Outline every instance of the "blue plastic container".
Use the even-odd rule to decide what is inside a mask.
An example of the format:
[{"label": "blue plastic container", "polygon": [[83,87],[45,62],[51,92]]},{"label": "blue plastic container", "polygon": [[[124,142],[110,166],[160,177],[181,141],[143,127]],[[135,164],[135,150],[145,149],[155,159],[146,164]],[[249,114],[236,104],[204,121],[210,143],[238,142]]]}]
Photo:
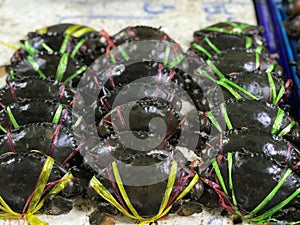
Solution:
[{"label": "blue plastic container", "polygon": [[280,0],[254,0],[254,2],[258,24],[264,27],[264,36],[266,39],[270,53],[279,55],[278,63],[284,68],[287,79],[292,79],[294,84],[293,92],[291,98],[288,103],[295,105],[295,111],[296,119],[300,120],[300,82],[299,78],[296,73],[296,66],[291,63],[296,61],[298,56],[296,49],[296,40],[288,37],[283,24],[284,21],[287,17],[285,9],[286,3]]}]

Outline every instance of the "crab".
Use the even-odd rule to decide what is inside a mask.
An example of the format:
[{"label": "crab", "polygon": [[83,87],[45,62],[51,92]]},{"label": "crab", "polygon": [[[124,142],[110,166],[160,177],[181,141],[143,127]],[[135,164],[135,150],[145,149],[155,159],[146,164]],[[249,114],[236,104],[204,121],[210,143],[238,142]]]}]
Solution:
[{"label": "crab", "polygon": [[64,53],[54,52],[51,53],[47,52],[41,52],[37,54],[29,55],[25,58],[10,65],[8,69],[10,72],[10,76],[12,77],[35,76],[39,76],[43,78],[49,78],[54,81],[68,83],[74,87],[77,85],[80,79],[87,67],[86,65],[75,59],[70,57],[68,53]]},{"label": "crab", "polygon": [[[38,219],[34,214],[40,211],[46,199],[47,199],[51,196],[62,193],[63,189],[66,188],[64,194],[66,196],[71,193],[72,190],[73,176],[55,163],[53,159],[42,154],[37,151],[22,153],[5,153],[0,156],[1,165],[0,169],[1,179],[0,191],[2,216],[6,216],[3,218],[16,219],[26,219],[31,225],[38,224],[48,224]],[[30,179],[28,179],[28,174],[30,174]]]},{"label": "crab", "polygon": [[[261,224],[281,220],[293,223],[299,220],[299,150],[284,140],[274,140],[269,134],[253,130],[243,131],[238,131],[234,130],[225,134],[220,145],[216,145],[215,148],[203,152],[203,156],[207,157],[212,161],[208,168],[202,170],[203,180],[213,191],[204,193],[209,196],[218,196],[218,200],[220,207],[224,208],[246,220]],[[209,200],[209,197],[204,198]],[[217,199],[213,197],[210,199]]]},{"label": "crab", "polygon": [[107,44],[106,39],[97,31],[93,28],[77,24],[70,24],[66,23],[64,24],[56,24],[51,26],[38,29],[36,31],[27,33],[28,39],[20,41],[22,44],[20,49],[16,51],[11,59],[12,64],[16,63],[23,60],[30,55],[36,54],[44,52],[53,52],[68,53],[71,58],[75,58],[79,60],[84,64],[89,65],[99,56],[105,52]]},{"label": "crab", "polygon": [[2,127],[6,130],[16,129],[21,125],[26,125],[26,124],[42,122],[47,122],[57,124],[62,124],[67,127],[71,129],[74,124],[74,120],[75,122],[78,118],[80,121],[80,117],[75,118],[74,114],[71,112],[70,108],[60,103],[56,103],[48,100],[38,99],[24,99],[5,106],[0,112],[0,123]]},{"label": "crab", "polygon": [[18,78],[12,79],[9,75],[5,86],[0,91],[0,102],[4,105],[10,104],[19,100],[28,99],[41,99],[53,101],[68,105],[72,102],[75,96],[75,90],[68,85],[61,83],[57,81],[53,81],[47,78],[43,78],[36,76],[25,76]]},{"label": "crab", "polygon": [[50,156],[55,159],[56,162],[66,168],[73,166],[80,165],[82,159],[79,150],[83,143],[78,143],[73,134],[73,131],[59,124],[45,123],[34,123],[21,126],[5,134],[0,136],[1,153],[10,152],[28,152],[32,150],[37,149],[45,154]]}]

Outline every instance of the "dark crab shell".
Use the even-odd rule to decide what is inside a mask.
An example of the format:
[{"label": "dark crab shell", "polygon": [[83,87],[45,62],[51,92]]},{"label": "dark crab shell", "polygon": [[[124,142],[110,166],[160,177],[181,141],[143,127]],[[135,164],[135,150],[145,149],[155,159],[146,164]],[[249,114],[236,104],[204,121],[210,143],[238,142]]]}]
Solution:
[{"label": "dark crab shell", "polygon": [[[230,75],[229,80],[230,80],[257,98],[257,100],[261,100],[271,102],[274,100],[272,94],[272,87],[269,80],[267,73],[264,71],[259,71],[247,72],[243,71],[235,74]],[[277,94],[278,93],[284,84],[284,79],[275,72],[270,72],[270,76],[272,77],[274,84],[274,88]],[[227,100],[235,98],[226,88],[222,87],[222,90],[224,95],[224,99]],[[281,99],[282,100],[287,99],[290,95],[289,85],[288,87],[284,87],[285,91]],[[233,89],[243,98],[250,99],[250,97],[236,88]]]},{"label": "dark crab shell", "polygon": [[287,167],[294,170],[294,173],[300,175],[300,171],[297,164],[300,160],[300,150],[295,146],[288,141],[281,139],[275,139],[269,134],[265,132],[258,130],[253,129],[251,130],[235,130],[227,131],[222,137],[222,144],[220,145],[219,143],[212,147],[208,146],[207,148],[202,150],[200,154],[204,161],[208,160],[219,155],[225,155],[229,152],[235,153],[236,152],[245,153],[255,155],[261,155],[266,156],[270,158],[278,165],[283,167]]},{"label": "dark crab shell", "polygon": [[63,24],[57,24],[52,26],[46,27],[39,29],[34,32],[28,32],[28,39],[21,41],[22,45],[20,49],[16,51],[11,59],[12,65],[24,59],[29,55],[39,52],[60,52],[62,53],[67,52],[71,54],[71,57],[75,58],[81,61],[85,64],[89,65],[99,56],[104,53],[106,49],[107,43],[106,39],[97,31],[92,28],[83,25],[75,24],[69,24],[67,23]]},{"label": "dark crab shell", "polygon": [[214,33],[208,36],[195,36],[194,40],[191,42],[189,50],[194,52],[201,57],[205,59],[207,59],[211,57],[224,51],[231,50],[237,50],[241,49],[242,50],[246,48],[254,48],[258,47],[261,43],[258,43],[250,37],[245,35],[241,35],[222,33]]},{"label": "dark crab shell", "polygon": [[[158,93],[167,98],[168,95],[176,97],[175,103],[179,98],[179,103],[183,101],[179,95],[187,94],[185,98],[189,97],[198,111],[204,111],[209,108],[208,103],[203,95],[203,92],[199,84],[194,80],[192,76],[179,69],[170,70],[167,67],[160,63],[151,61],[146,61],[142,62],[133,63],[127,66],[121,65],[116,65],[112,70],[112,74],[107,71],[111,78],[106,81],[107,76],[104,74],[99,75],[99,82],[101,83],[103,79],[107,82],[104,84],[105,92],[101,91],[98,97],[100,104],[98,105],[99,109],[104,111],[105,115],[108,112],[106,108],[110,110],[115,98],[121,90],[125,93],[123,90],[126,85],[128,90],[130,86],[135,86],[137,90],[134,92],[140,96],[154,96],[155,92],[159,89]],[[136,95],[133,96],[127,95],[125,99],[118,104],[123,104],[127,101],[136,100]],[[140,83],[142,78],[150,78],[146,82]],[[138,88],[139,83],[142,85]],[[107,104],[102,103],[100,102],[106,102]],[[147,90],[148,86],[150,90]],[[188,101],[190,99],[184,99]]]},{"label": "dark crab shell", "polygon": [[101,119],[101,120],[97,125],[98,134],[101,138],[111,134],[115,130],[116,132],[129,131],[146,131],[148,132],[157,129],[159,124],[152,121],[151,120],[155,118],[161,118],[166,126],[168,133],[176,134],[179,129],[179,124],[182,118],[178,113],[176,109],[172,108],[168,101],[161,99],[147,99],[143,99],[135,101],[131,101],[124,105],[118,105]]},{"label": "dark crab shell", "polygon": [[[39,99],[25,99],[6,105],[4,109],[0,110],[0,122],[1,126],[7,130],[15,129],[19,125],[24,125],[32,123],[44,122],[55,123],[60,123],[69,128],[71,128],[74,124],[76,119],[72,113],[71,109],[66,106],[62,104],[51,101]],[[15,120],[17,124],[13,124]]]},{"label": "dark crab shell", "polygon": [[64,104],[70,104],[75,96],[75,90],[68,85],[51,80],[47,78],[43,78],[35,76],[27,76],[16,78],[13,81],[9,75],[7,80],[7,84],[4,88],[0,90],[0,102],[4,105],[8,105],[19,100],[30,99],[40,99],[58,102]]},{"label": "dark crab shell", "polygon": [[[156,216],[162,203],[166,190],[171,168],[171,164],[170,160],[165,160],[162,164],[154,163],[150,160],[145,159],[150,156],[144,155],[137,165],[138,168],[152,164],[152,169],[147,171],[142,170],[138,171],[136,170],[134,178],[131,173],[128,173],[128,169],[132,165],[117,163],[117,165],[122,183],[126,192],[129,201],[141,217],[146,218],[150,218]],[[171,187],[172,191],[172,194],[180,193],[192,179],[189,179],[182,183],[182,178],[192,174],[191,172],[185,165],[178,162],[178,166],[175,172],[176,179],[173,187]],[[108,166],[107,168],[99,172],[96,176],[98,179],[111,194],[122,204],[117,194],[118,190],[113,187],[117,185],[115,178],[107,179],[109,177],[108,173],[112,173],[112,166]],[[197,199],[201,196],[203,189],[202,182],[198,181],[192,190],[194,190],[193,198]],[[173,204],[171,199],[174,199],[171,195],[169,204]],[[190,196],[186,196],[186,198],[192,198],[191,194]],[[144,182],[149,184],[139,185]],[[145,204],[145,199],[147,199],[147,204]],[[154,172],[155,176],[152,176]]]},{"label": "dark crab shell", "polygon": [[[20,213],[22,213],[26,203],[28,199],[36,188],[36,183],[38,180],[42,170],[44,164],[47,158],[45,155],[34,152],[21,153],[3,154],[0,157],[0,195],[13,211]],[[47,182],[53,182],[61,179],[67,172],[56,164],[54,164]]]},{"label": "dark crab shell", "polygon": [[54,158],[56,162],[67,165],[66,163],[73,165],[80,163],[80,156],[79,151],[80,145],[77,141],[74,136],[73,131],[65,127],[60,124],[42,123],[35,123],[22,126],[6,134],[0,136],[0,145],[1,153],[10,152],[27,152],[31,150],[38,150]]},{"label": "dark crab shell", "polygon": [[[135,166],[141,164],[154,164],[160,162],[170,156],[174,153],[174,157],[180,158],[182,160],[183,158],[180,151],[175,151],[175,147],[168,141],[164,141],[162,137],[157,134],[152,133],[144,131],[124,131],[119,133],[110,135],[104,139],[106,140],[101,140],[98,138],[90,138],[88,143],[83,146],[81,152],[84,156],[84,161],[93,168],[97,172],[104,169],[111,163],[115,160],[130,165]],[[135,139],[136,138],[140,140],[143,143],[139,145],[137,144],[140,143],[135,140],[128,141],[133,134]],[[124,144],[123,140],[127,137],[127,141]]]},{"label": "dark crab shell", "polygon": [[[285,200],[299,189],[299,176],[285,166],[280,165],[271,157],[269,157],[262,153],[256,153],[235,151],[237,152],[232,152],[232,160],[229,160],[229,155],[225,152],[218,165],[221,176],[224,181],[224,186],[217,189],[224,193],[224,187],[227,189],[228,194],[220,195],[220,201],[224,201],[222,206],[234,213],[240,212],[242,217],[244,217],[257,207],[274,189],[279,182],[283,181],[280,187],[266,203],[263,208],[261,206],[255,214],[247,219],[260,224],[272,222],[272,218],[283,220],[289,222],[294,222],[299,221],[299,206],[300,196],[295,195],[286,205],[282,206],[270,213],[267,213],[266,216],[261,216],[266,212]],[[213,182],[220,177],[213,172],[212,176],[208,178]],[[234,203],[232,199],[233,192],[236,200],[236,208],[233,207]],[[229,172],[231,171],[232,182],[230,181]],[[233,164],[231,170],[229,164]]]},{"label": "dark crab shell", "polygon": [[126,43],[133,41],[150,40],[174,42],[168,35],[159,28],[156,28],[148,26],[137,26],[131,27],[129,26],[119,31],[118,33],[114,34],[112,38],[114,42],[117,46]]},{"label": "dark crab shell", "polygon": [[261,45],[266,45],[266,42],[263,36],[263,32],[264,30],[262,26],[252,25],[247,23],[243,23],[235,21],[228,21],[224,22],[221,22],[202,28],[199,30],[194,32],[193,36],[195,37],[193,38],[210,37],[215,35],[224,34],[239,35],[243,35],[251,37],[257,43]]},{"label": "dark crab shell", "polygon": [[61,54],[57,52],[50,53],[46,52],[40,52],[42,53],[27,56],[26,58],[11,65],[9,69],[13,71],[10,74],[11,76],[20,78],[20,77],[36,75],[34,76],[40,76],[44,78],[49,78],[52,80],[57,80],[60,82],[66,82],[70,84],[75,88],[87,67],[76,59],[70,57],[68,53]]},{"label": "dark crab shell", "polygon": [[289,116],[289,114],[279,107],[269,103],[261,101],[256,101],[250,100],[243,99],[239,100],[233,100],[227,101],[225,105],[228,116],[234,130],[235,129],[250,129],[263,131],[269,134],[273,134],[274,124],[276,119],[279,113],[282,114],[280,117],[282,116],[275,130],[275,134],[277,134],[295,120]]},{"label": "dark crab shell", "polygon": [[246,48],[242,50],[240,49],[230,50],[224,51],[210,58],[211,61],[214,65],[224,76],[228,78],[233,75],[233,76],[237,73],[243,72],[263,71],[271,70],[283,78],[284,74],[283,68],[278,64],[273,65],[274,61],[271,57],[269,51],[265,48]]}]

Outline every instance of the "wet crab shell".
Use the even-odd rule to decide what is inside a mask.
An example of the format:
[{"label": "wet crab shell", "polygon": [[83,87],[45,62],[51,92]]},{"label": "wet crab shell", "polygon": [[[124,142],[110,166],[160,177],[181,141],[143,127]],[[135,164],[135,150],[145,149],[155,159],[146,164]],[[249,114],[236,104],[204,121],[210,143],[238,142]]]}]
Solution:
[{"label": "wet crab shell", "polygon": [[97,31],[90,27],[85,26],[77,24],[64,24],[57,24],[52,26],[46,27],[39,29],[34,32],[28,32],[28,39],[21,41],[23,47],[16,51],[11,59],[12,65],[24,59],[29,55],[32,55],[32,53],[43,52],[59,52],[63,53],[66,52],[70,53],[72,58],[76,58],[85,64],[89,65],[99,56],[104,53],[107,45],[105,38]]},{"label": "wet crab shell", "polygon": [[[161,64],[162,63],[145,61],[146,62],[137,62],[127,66],[117,65],[116,70],[112,69],[112,73],[110,73],[110,79],[105,84],[105,92],[101,91],[98,97],[98,102],[107,102],[107,104],[98,104],[99,109],[105,114],[109,111],[104,108],[108,106],[108,110],[109,110],[116,97],[119,93],[127,85],[126,89],[130,90],[129,87],[135,85],[137,90],[134,92],[140,94],[139,96],[149,95],[154,97],[156,89],[159,89],[158,94],[166,95],[165,98],[169,96],[180,99],[178,95],[188,94],[180,98],[189,98],[194,102],[192,104],[200,111],[204,111],[209,108],[208,103],[203,95],[203,91],[198,83],[194,81],[192,76],[179,69],[170,70]],[[136,95],[132,96],[128,94],[124,100],[125,101],[136,100]],[[147,82],[143,82],[141,86],[137,89],[140,79],[149,78]],[[98,79],[105,79],[105,74]],[[127,103],[122,101],[118,104],[122,104]],[[174,96],[175,88],[178,90]],[[172,92],[170,92],[170,87],[172,87]],[[189,99],[185,99],[183,100],[189,101]],[[150,90],[147,90],[148,86]],[[182,99],[179,103],[183,101]]]},{"label": "wet crab shell", "polygon": [[[36,188],[36,183],[38,180],[42,169],[47,157],[41,154],[32,152],[30,153],[22,153],[4,154],[0,156],[0,165],[1,163],[0,172],[0,195],[4,200],[11,208],[14,212],[22,213],[26,203],[28,199]],[[66,172],[65,170],[60,167],[56,164],[54,164],[49,177],[48,182],[56,181],[61,179]],[[28,177],[30,174],[30,178]]]},{"label": "wet crab shell", "polygon": [[[160,164],[157,163],[152,160],[145,159],[148,157],[153,158],[150,156],[144,155],[137,163],[136,165],[140,172],[135,169],[134,176],[129,176],[128,169],[133,168],[131,165],[118,163],[117,165],[123,185],[129,201],[141,217],[147,218],[154,217],[158,212],[163,200],[167,186],[168,179],[170,172],[171,162],[167,160]],[[180,177],[183,178],[192,172],[184,165],[178,162],[178,166],[175,172],[176,179],[173,187],[169,187],[173,190],[173,194],[179,193],[186,187],[187,183],[180,183]],[[107,189],[116,199],[120,200],[116,194],[119,191],[113,188],[116,184],[114,178],[111,180],[107,179],[108,173],[112,173],[112,167],[110,166],[100,172],[96,176]],[[198,181],[194,187],[193,198],[198,198],[201,196],[203,189],[202,182]],[[147,171],[142,172],[141,167],[149,165],[153,167]],[[191,194],[190,196],[186,196],[186,198],[192,198]],[[145,199],[147,199],[147,204],[145,204]],[[169,204],[172,204],[172,200],[170,200]],[[142,184],[143,182],[147,182],[147,184]],[[170,199],[174,199],[171,195]]]},{"label": "wet crab shell", "polygon": [[257,44],[262,45],[266,45],[266,42],[263,36],[263,33],[264,29],[262,26],[252,25],[247,23],[243,23],[235,21],[229,21],[225,22],[222,22],[216,23],[210,26],[205,27],[199,30],[194,32],[193,36],[195,37],[193,38],[210,37],[215,35],[224,34],[239,35],[243,35],[251,37]]},{"label": "wet crab shell", "polygon": [[[4,109],[0,110],[0,123],[4,129],[10,130],[19,126],[17,125],[24,125],[32,123],[45,122],[52,122],[57,124],[60,123],[69,128],[71,128],[74,123],[76,119],[74,115],[68,107],[62,104],[46,100],[38,99],[25,99],[6,105]],[[13,124],[15,120],[17,124]]]},{"label": "wet crab shell", "polygon": [[255,48],[261,44],[262,43],[257,43],[250,37],[245,35],[241,35],[222,33],[214,33],[208,36],[195,36],[195,37],[192,43],[191,41],[191,46],[189,50],[194,52],[201,57],[205,59],[207,59],[211,57],[224,51],[231,50],[236,50],[240,49],[242,50],[246,48]]},{"label": "wet crab shell", "polygon": [[86,65],[83,64],[73,58],[69,57],[68,53],[61,54],[57,52],[50,53],[46,52],[42,52],[38,54],[31,55],[27,57],[21,61],[11,65],[10,68],[12,71],[14,77],[22,77],[30,75],[34,75],[39,76],[46,78],[50,78],[52,80],[57,80],[62,82],[66,82],[74,87],[77,85],[81,77],[86,69]]},{"label": "wet crab shell", "polygon": [[[274,124],[277,117],[278,113],[282,113],[282,117],[279,122],[279,126],[276,130],[274,134],[282,130],[295,120],[289,116],[289,114],[279,107],[269,103],[261,101],[256,101],[250,100],[243,99],[239,100],[235,100],[227,101],[225,105],[227,113],[233,128],[242,130],[243,129],[250,129],[263,131],[269,134],[273,134]],[[297,125],[293,128],[299,129]],[[251,105],[251,107],[248,106]]]},{"label": "wet crab shell", "polygon": [[[248,72],[241,72],[234,74],[230,74],[229,80],[230,80],[254,96],[259,100],[262,100],[270,102],[274,101],[272,94],[272,87],[269,80],[267,73],[263,71],[258,71]],[[284,79],[276,73],[270,71],[270,75],[274,83],[274,88],[276,91],[276,93],[279,93],[281,89],[284,82]],[[234,99],[235,97],[226,88],[222,87],[222,91],[224,95],[224,100]],[[282,101],[290,96],[290,86],[285,87],[285,92],[280,100]],[[237,89],[234,89],[239,95],[247,99],[251,98],[246,94]]]},{"label": "wet crab shell", "polygon": [[[236,73],[245,72],[243,71],[252,72],[257,70],[260,71],[267,71],[272,65],[273,61],[268,50],[264,48],[258,48],[254,49],[249,47],[248,49],[240,50],[242,49],[230,50],[224,51],[210,58],[211,61],[215,66],[224,76],[228,78],[232,75],[235,75]],[[283,78],[284,74],[283,68],[279,64],[275,64],[271,71],[277,74]]]},{"label": "wet crab shell", "polygon": [[[245,216],[253,210],[259,205],[281,180],[284,181],[273,197],[270,197],[264,207],[260,207],[254,215],[248,219],[260,224],[272,222],[272,218],[279,219],[278,216],[282,217],[280,219],[289,222],[299,221],[299,207],[300,195],[296,196],[285,205],[280,207],[272,212],[262,216],[266,212],[274,207],[279,203],[285,200],[299,189],[299,176],[292,171],[287,177],[286,175],[288,167],[277,164],[275,160],[261,153],[241,152],[237,151],[232,153],[232,169],[229,168],[229,157],[226,153],[218,164],[219,169],[224,182],[224,186],[228,190],[228,195],[224,195],[220,198],[226,202],[226,198],[230,199],[230,203],[224,206],[232,212],[237,213],[237,209],[241,213],[243,218]],[[236,200],[236,209],[232,208],[234,204],[232,200],[233,192]],[[216,178],[215,172],[209,179],[214,182]],[[231,169],[232,185],[229,185],[230,182],[229,173]],[[225,191],[223,187],[221,191]],[[257,217],[261,216],[258,220]]]},{"label": "wet crab shell", "polygon": [[[83,154],[85,163],[90,165],[94,170],[98,171],[103,169],[115,160],[130,165],[135,166],[143,163],[146,164],[152,164],[157,163],[169,157],[173,154],[182,159],[179,151],[175,151],[175,147],[168,140],[164,141],[162,137],[157,134],[152,133],[144,131],[124,131],[116,134],[112,134],[101,141],[96,138],[90,138],[88,143],[82,147],[81,154]],[[134,140],[128,142],[130,136],[134,135]],[[142,142],[142,145],[138,145],[138,140]],[[128,138],[126,142],[124,142],[124,138]]]},{"label": "wet crab shell", "polygon": [[63,104],[70,104],[75,96],[75,90],[68,85],[51,80],[47,78],[43,78],[35,76],[23,76],[25,77],[16,78],[12,80],[10,76],[9,79],[8,77],[6,86],[0,90],[0,101],[3,105],[7,105],[14,102],[18,100],[27,99],[41,99],[54,101],[59,102]]},{"label": "wet crab shell", "polygon": [[117,46],[126,43],[133,41],[148,40],[152,40],[163,41],[174,42],[168,35],[159,28],[155,28],[147,26],[139,26],[131,27],[129,26],[119,31],[118,33],[114,34],[112,38],[114,42]]},{"label": "wet crab shell", "polygon": [[81,162],[81,157],[79,153],[79,148],[80,146],[74,136],[73,131],[65,127],[60,124],[42,123],[35,123],[22,126],[4,135],[0,135],[0,145],[1,153],[10,152],[26,152],[37,149],[55,159],[55,161],[59,163],[64,164],[64,166],[68,166],[68,164],[75,165]]},{"label": "wet crab shell", "polygon": [[[161,99],[154,99],[148,98],[129,102],[125,105],[119,105],[104,116],[101,120],[97,125],[98,133],[100,137],[104,137],[107,135],[111,134],[114,130],[118,132],[127,131],[146,131],[148,132],[157,129],[158,124],[150,120],[157,118],[161,118],[164,122],[167,128],[167,133],[177,133],[176,131],[179,127],[180,120],[180,116],[176,110],[170,105],[168,101]],[[124,123],[126,122],[128,118],[128,122]]]},{"label": "wet crab shell", "polygon": [[254,129],[250,130],[242,131],[236,130],[232,130],[225,133],[222,138],[222,145],[216,143],[215,147],[209,147],[205,149],[201,152],[201,156],[203,160],[210,159],[220,154],[225,155],[229,152],[238,152],[257,155],[264,155],[271,158],[277,164],[283,167],[287,167],[294,170],[296,174],[300,175],[300,171],[297,164],[300,160],[300,153],[299,149],[288,141],[281,139],[274,139],[270,134],[257,130]]}]

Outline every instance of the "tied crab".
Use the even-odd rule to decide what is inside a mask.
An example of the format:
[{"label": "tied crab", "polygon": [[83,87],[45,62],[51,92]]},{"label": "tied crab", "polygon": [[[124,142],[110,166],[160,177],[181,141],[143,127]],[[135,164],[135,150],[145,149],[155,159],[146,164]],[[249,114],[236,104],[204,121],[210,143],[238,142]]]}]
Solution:
[{"label": "tied crab", "polygon": [[[72,187],[71,183],[73,178],[72,174],[67,172],[55,163],[53,159],[42,154],[36,151],[32,152],[22,153],[5,153],[0,156],[1,165],[0,170],[1,177],[0,194],[1,213],[0,218],[4,219],[8,218],[13,219],[26,219],[30,225],[49,224],[43,221],[42,221],[35,216],[42,208],[46,200],[50,197],[62,193],[63,189],[70,191]],[[30,179],[28,179],[28,174],[30,174]]]},{"label": "tied crab", "polygon": [[70,24],[67,23],[63,24],[58,24],[38,29],[36,31],[27,33],[28,39],[21,41],[21,48],[15,52],[11,59],[12,65],[24,59],[30,55],[38,54],[45,52],[51,53],[53,52],[66,53],[70,55],[70,57],[78,60],[87,65],[89,65],[99,56],[104,53],[108,44],[105,38],[101,33],[90,27],[85,26],[77,24]]},{"label": "tied crab", "polygon": [[41,99],[58,102],[66,105],[70,104],[75,96],[75,90],[69,86],[64,84],[57,81],[53,81],[49,79],[36,76],[23,76],[19,78],[15,78],[13,79],[9,76],[6,83],[5,87],[0,90],[0,101],[4,106],[10,104],[19,100],[28,99]]}]

